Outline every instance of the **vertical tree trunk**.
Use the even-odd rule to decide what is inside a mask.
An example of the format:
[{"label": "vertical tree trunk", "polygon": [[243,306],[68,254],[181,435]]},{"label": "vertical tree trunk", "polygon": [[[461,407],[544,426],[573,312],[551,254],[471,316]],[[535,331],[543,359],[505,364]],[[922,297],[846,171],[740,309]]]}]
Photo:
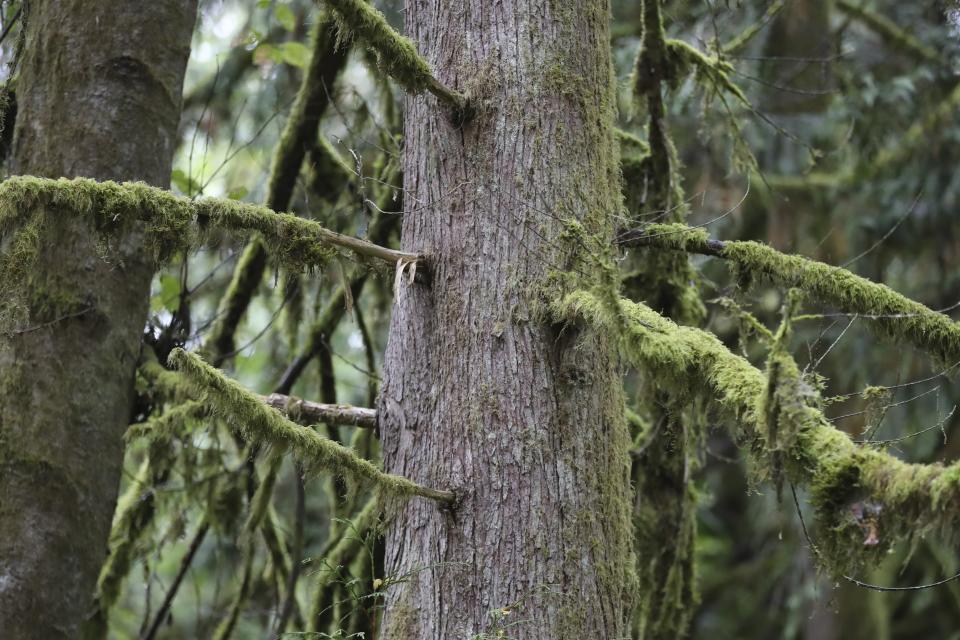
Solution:
[{"label": "vertical tree trunk", "polygon": [[545,296],[557,295],[551,276],[564,269],[590,283],[597,276],[569,222],[579,220],[589,238],[605,241],[611,232],[612,214],[620,210],[620,181],[612,132],[614,95],[608,32],[608,0],[585,0],[576,3],[542,0],[438,2],[406,0],[407,30],[444,84],[469,93],[478,115],[462,129],[451,123],[432,97],[409,98],[406,111],[404,248],[431,256],[432,285],[402,285],[394,307],[379,407],[386,468],[431,486],[454,489],[462,499],[456,510],[444,511],[428,501],[412,500],[396,510],[386,538],[386,581],[402,580],[389,588],[382,637],[391,640],[503,637],[519,639],[627,638],[635,581],[630,527],[629,442],[623,416],[622,388],[612,345],[586,328],[554,326],[538,306]]},{"label": "vertical tree trunk", "polygon": [[[122,433],[130,417],[134,371],[146,314],[152,267],[137,237],[101,246],[91,225],[49,208],[31,219],[38,236],[25,279],[0,283],[0,505],[0,629],[4,638],[73,638],[90,607],[100,564],[104,558],[120,475],[123,452]],[[14,137],[13,172],[50,177],[75,176],[120,180],[141,180],[157,186],[168,186],[177,133],[183,76],[196,14],[196,0],[134,1],[32,0],[25,8],[26,41],[16,90],[19,110]],[[0,242],[0,261],[9,257],[15,238]]]}]

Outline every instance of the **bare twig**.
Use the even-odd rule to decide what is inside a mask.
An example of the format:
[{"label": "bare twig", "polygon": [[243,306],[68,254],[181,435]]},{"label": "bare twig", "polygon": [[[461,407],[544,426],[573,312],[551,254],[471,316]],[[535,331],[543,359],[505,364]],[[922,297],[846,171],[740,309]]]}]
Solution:
[{"label": "bare twig", "polygon": [[351,426],[363,428],[376,428],[377,418],[375,409],[363,408],[340,404],[328,404],[302,400],[295,397],[276,393],[262,397],[265,403],[283,412],[292,420],[302,423],[325,423],[333,425]]},{"label": "bare twig", "polygon": [[163,601],[146,633],[142,636],[140,640],[153,640],[166,618],[173,600],[191,564],[209,529],[209,524],[205,519],[196,532],[185,555],[182,560],[177,573]]}]

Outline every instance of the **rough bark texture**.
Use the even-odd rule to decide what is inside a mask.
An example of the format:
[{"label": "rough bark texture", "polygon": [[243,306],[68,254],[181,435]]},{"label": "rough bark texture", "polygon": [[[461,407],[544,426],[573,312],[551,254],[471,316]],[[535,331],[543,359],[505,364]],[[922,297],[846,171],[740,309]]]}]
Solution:
[{"label": "rough bark texture", "polygon": [[386,581],[403,580],[389,587],[381,637],[391,640],[508,637],[518,639],[627,638],[635,581],[631,546],[628,438],[623,416],[622,388],[611,344],[583,327],[553,325],[538,309],[538,300],[555,294],[551,270],[596,277],[577,233],[564,233],[566,222],[580,220],[588,238],[606,240],[619,202],[619,178],[612,130],[613,95],[606,0],[436,3],[428,0],[406,0],[407,30],[443,84],[470,95],[478,115],[459,130],[431,96],[408,98],[406,113],[404,249],[431,255],[432,285],[401,285],[393,311],[379,411],[386,468],[431,486],[457,490],[462,502],[451,512],[418,498],[396,507],[386,540]]},{"label": "rough bark texture", "polygon": [[[98,572],[104,557],[119,482],[123,451],[122,434],[130,416],[135,364],[147,308],[152,267],[136,237],[105,247],[84,221],[44,210],[35,262],[26,282],[10,283],[0,319],[0,627],[4,639],[77,637],[79,625],[90,609]],[[176,139],[183,77],[196,13],[196,0],[90,2],[85,0],[32,0],[25,14],[26,40],[17,87],[19,109],[14,137],[13,173],[76,177],[141,181],[167,187]]]}]

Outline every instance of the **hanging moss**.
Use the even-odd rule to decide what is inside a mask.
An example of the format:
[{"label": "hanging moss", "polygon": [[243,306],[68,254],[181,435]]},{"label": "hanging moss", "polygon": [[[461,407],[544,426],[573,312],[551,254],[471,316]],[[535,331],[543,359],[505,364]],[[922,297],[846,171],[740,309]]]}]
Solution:
[{"label": "hanging moss", "polygon": [[[633,621],[634,634],[639,637],[671,638],[685,635],[698,598],[694,562],[697,494],[689,479],[700,463],[698,454],[699,424],[693,413],[682,409],[687,398],[683,388],[664,383],[654,375],[643,376],[646,411],[658,428],[640,448],[631,468],[636,497],[633,513],[640,599]],[[664,90],[677,87],[693,69],[691,49],[666,37],[662,22],[660,0],[643,1],[643,36],[631,80],[637,101],[645,105],[647,114],[647,148],[627,136],[619,135],[623,151],[621,167],[625,185],[625,204],[635,216],[648,215],[664,220],[680,222],[689,214],[682,184],[681,163],[669,132]],[[646,300],[679,322],[699,325],[705,315],[695,272],[687,255],[650,252],[635,259],[635,271],[622,282],[629,296]],[[620,312],[618,288],[604,287],[605,305],[614,318]],[[666,538],[676,540],[675,545],[661,546],[658,542]]]},{"label": "hanging moss", "polygon": [[129,572],[136,557],[138,544],[144,529],[152,518],[154,503],[151,481],[153,475],[149,458],[145,458],[136,474],[124,493],[118,499],[115,515],[109,538],[109,554],[101,569],[97,584],[94,612],[84,623],[84,637],[106,637],[107,619],[110,609],[118,599],[123,582]]},{"label": "hanging moss", "polygon": [[371,481],[384,492],[404,496],[422,496],[446,502],[452,501],[452,494],[423,487],[404,478],[387,474],[346,448],[320,435],[314,430],[298,425],[284,417],[280,412],[265,404],[255,395],[204,362],[197,356],[178,348],[170,353],[169,364],[187,377],[233,428],[242,433],[247,440],[293,453],[307,465],[353,476],[358,479]]},{"label": "hanging moss", "polygon": [[[797,403],[789,412],[779,412],[780,432],[792,434],[789,443],[783,442],[783,472],[790,481],[810,488],[819,529],[819,557],[833,573],[844,572],[869,559],[876,561],[894,540],[937,533],[949,544],[960,542],[960,462],[952,465],[906,463],[879,449],[855,444],[849,436],[833,427],[813,402]],[[612,314],[601,298],[583,290],[556,302],[553,308],[559,319],[587,322],[618,337],[625,356],[635,365],[642,366],[666,382],[694,390],[716,403],[734,424],[734,434],[743,446],[758,452],[769,451],[767,420],[763,410],[768,378],[744,359],[729,352],[715,335],[693,328],[679,326],[642,304],[622,300],[619,314]],[[882,544],[866,541],[857,512],[866,502],[876,515],[875,532]],[[799,373],[791,359],[781,359],[781,379],[799,379]],[[770,467],[761,465],[756,471],[762,480],[770,477]]]}]

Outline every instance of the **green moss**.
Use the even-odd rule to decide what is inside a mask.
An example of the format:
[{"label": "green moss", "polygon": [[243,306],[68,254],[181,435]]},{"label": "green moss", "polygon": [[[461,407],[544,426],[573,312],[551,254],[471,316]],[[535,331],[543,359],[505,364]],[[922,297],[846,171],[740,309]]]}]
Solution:
[{"label": "green moss", "polygon": [[166,262],[177,252],[197,246],[206,240],[212,229],[242,236],[257,231],[266,238],[269,247],[280,262],[291,269],[324,265],[336,252],[335,247],[343,246],[342,237],[314,222],[289,214],[275,212],[266,207],[219,198],[206,198],[195,201],[140,183],[98,182],[82,178],[56,180],[17,175],[0,183],[0,238],[5,240],[17,229],[16,244],[23,247],[17,255],[26,257],[40,231],[30,223],[42,227],[44,223],[42,210],[48,208],[86,220],[105,237],[121,237],[136,227],[144,233],[146,247],[155,261]]},{"label": "green moss", "polygon": [[396,32],[387,22],[384,16],[370,4],[361,0],[325,0],[326,4],[332,9],[343,40],[355,38],[375,52],[381,66],[387,74],[395,79],[410,92],[418,93],[427,89],[432,78],[432,72],[429,66],[417,51],[412,41]]},{"label": "green moss", "polygon": [[452,110],[455,121],[462,122],[473,116],[466,97],[441,85],[433,75],[428,63],[419,54],[413,42],[395,31],[387,22],[382,13],[363,0],[324,0],[333,11],[333,17],[338,26],[341,41],[355,39],[371,49],[377,57],[379,66],[409,92],[416,94],[429,90]]},{"label": "green moss", "polygon": [[231,427],[242,433],[248,441],[293,453],[308,466],[353,476],[359,480],[368,480],[387,493],[403,496],[417,495],[440,500],[450,500],[449,494],[428,489],[403,478],[384,473],[345,447],[289,420],[278,411],[267,405],[255,395],[204,362],[197,356],[176,348],[170,355],[169,364],[179,370],[223,417]]},{"label": "green moss", "polygon": [[[909,538],[935,531],[949,543],[960,543],[960,462],[951,466],[908,464],[881,450],[855,444],[846,434],[833,428],[818,407],[815,389],[792,390],[785,385],[781,403],[790,397],[791,408],[778,412],[778,445],[783,461],[783,475],[795,484],[810,487],[818,526],[819,558],[829,570],[839,574],[868,559],[876,559],[880,550],[899,538]],[[644,305],[622,300],[620,314],[612,314],[601,297],[581,290],[555,302],[553,309],[559,319],[587,322],[616,336],[627,359],[668,383],[686,387],[715,403],[732,420],[734,435],[746,449],[768,453],[768,378],[744,359],[729,352],[716,336],[693,328],[679,326]],[[875,515],[880,545],[866,544],[857,511],[866,503]],[[802,380],[792,360],[779,358],[779,383]],[[754,471],[761,480],[771,477],[770,464],[760,463]]]},{"label": "green moss", "polygon": [[666,60],[670,82],[674,87],[693,72],[699,83],[712,85],[718,91],[722,90],[734,97],[742,104],[749,106],[749,102],[742,90],[731,80],[730,76],[735,69],[732,64],[716,57],[707,55],[683,41],[674,39],[667,39],[664,44],[666,49]]},{"label": "green moss", "polygon": [[812,299],[846,313],[860,315],[869,321],[868,326],[881,334],[913,345],[931,354],[943,363],[952,364],[960,359],[960,326],[950,318],[904,296],[886,286],[856,275],[845,269],[814,261],[800,256],[784,254],[764,244],[748,241],[715,242],[707,240],[704,230],[686,228],[681,225],[648,225],[638,243],[674,250],[712,255],[731,261],[738,269],[757,276],[765,277],[782,286],[799,288]]},{"label": "green moss", "polygon": [[109,540],[110,551],[99,576],[97,587],[97,605],[104,613],[117,601],[123,581],[129,572],[134,559],[137,542],[146,524],[152,519],[153,503],[153,493],[150,484],[152,473],[149,458],[146,458],[123,494],[119,498]]}]

